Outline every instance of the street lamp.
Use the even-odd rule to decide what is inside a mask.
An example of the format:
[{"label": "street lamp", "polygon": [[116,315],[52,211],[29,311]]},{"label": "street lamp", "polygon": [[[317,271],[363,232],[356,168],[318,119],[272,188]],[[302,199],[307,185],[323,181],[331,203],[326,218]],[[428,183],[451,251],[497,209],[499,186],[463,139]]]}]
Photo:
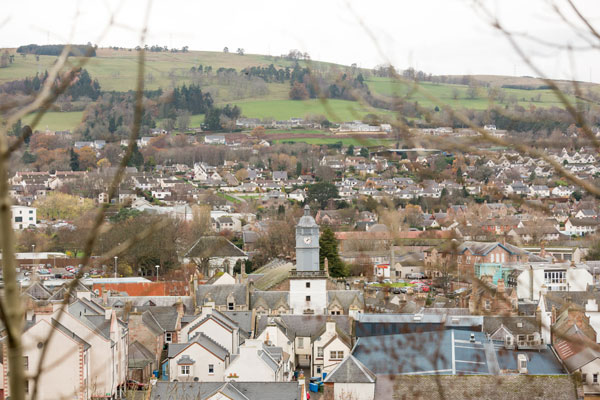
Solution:
[{"label": "street lamp", "polygon": [[156,271],[156,280],[158,283],[158,270],[159,272],[160,265],[155,265]]},{"label": "street lamp", "polygon": [[118,256],[115,256],[114,259],[115,262],[114,267],[114,276],[116,280],[117,277],[117,264]]},{"label": "street lamp", "polygon": [[35,253],[35,244],[30,245],[32,246],[32,253]]}]

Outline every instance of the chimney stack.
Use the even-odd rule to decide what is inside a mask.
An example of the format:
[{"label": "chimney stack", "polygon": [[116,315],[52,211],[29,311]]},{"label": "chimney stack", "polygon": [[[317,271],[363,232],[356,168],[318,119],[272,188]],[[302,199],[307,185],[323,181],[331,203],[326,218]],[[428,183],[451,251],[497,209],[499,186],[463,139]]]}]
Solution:
[{"label": "chimney stack", "polygon": [[504,293],[505,291],[505,284],[503,279],[499,279],[497,282],[497,292],[500,293]]}]

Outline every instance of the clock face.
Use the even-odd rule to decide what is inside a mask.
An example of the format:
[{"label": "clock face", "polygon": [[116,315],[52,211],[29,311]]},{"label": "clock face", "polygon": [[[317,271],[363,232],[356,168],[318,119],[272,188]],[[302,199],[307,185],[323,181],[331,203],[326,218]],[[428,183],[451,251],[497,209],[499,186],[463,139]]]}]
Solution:
[{"label": "clock face", "polygon": [[313,240],[309,237],[305,237],[304,240],[305,244],[310,244],[312,241]]}]

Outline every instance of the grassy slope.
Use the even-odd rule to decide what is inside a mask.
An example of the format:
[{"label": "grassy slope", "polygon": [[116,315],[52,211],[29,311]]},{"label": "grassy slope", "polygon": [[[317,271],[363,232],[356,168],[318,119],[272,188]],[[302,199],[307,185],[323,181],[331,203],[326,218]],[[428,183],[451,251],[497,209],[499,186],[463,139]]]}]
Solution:
[{"label": "grassy slope", "polygon": [[[47,129],[52,130],[73,130],[81,121],[84,113],[80,111],[78,112],[49,112],[45,113],[41,120],[34,129],[36,130],[43,131]],[[23,119],[23,124],[30,124],[34,118],[35,114],[30,114]]]},{"label": "grassy slope", "polygon": [[[244,116],[251,117],[285,119],[292,117],[303,117],[307,114],[321,114],[336,122],[360,119],[368,112],[372,112],[390,115],[388,111],[377,109],[367,109],[358,103],[340,100],[329,100],[326,107],[319,100],[297,101],[288,100],[289,84],[268,83],[269,93],[260,97],[241,99],[234,99],[228,87],[220,86],[209,87],[215,93],[220,104],[229,103],[238,104],[242,109]],[[146,76],[146,89],[167,88],[189,82],[188,70],[193,66],[204,65],[211,65],[214,71],[221,67],[233,68],[240,70],[247,66],[258,65],[266,66],[272,63],[277,67],[291,66],[293,62],[269,56],[249,54],[244,56],[230,53],[193,51],[188,53],[147,53]],[[116,51],[108,49],[99,49],[97,57],[89,59],[85,67],[89,70],[93,77],[98,79],[103,90],[114,90],[121,91],[134,89],[137,64],[136,51]],[[422,83],[422,87],[433,95],[453,107],[465,107],[485,110],[488,106],[485,89],[481,89],[480,98],[468,99],[466,93],[468,87],[461,85]],[[50,69],[56,57],[50,56],[40,56],[38,62],[33,55],[22,56],[16,54],[14,64],[0,70],[0,83],[35,75]],[[541,107],[560,106],[555,97],[549,90],[532,91],[505,89],[507,101],[511,95],[515,95],[521,105]],[[39,125],[39,129],[73,129],[81,119],[81,113],[61,113],[51,112],[46,115]],[[388,96],[392,94],[406,95],[409,89],[406,85],[386,78],[371,77],[368,81],[368,85],[374,93]],[[418,101],[421,106],[433,109],[436,105],[419,93],[413,93],[409,98],[413,101]],[[520,82],[519,78],[505,77],[486,77],[497,83],[541,83],[534,80]],[[314,61],[310,63],[311,68],[320,69],[336,65]],[[203,120],[203,115],[192,116],[191,126],[198,126]],[[541,93],[541,102],[532,103],[530,99]],[[452,93],[455,88],[460,92],[457,100],[452,99]],[[31,121],[31,116],[24,121]]]},{"label": "grassy slope", "polygon": [[318,114],[325,115],[329,120],[337,122],[348,121],[362,118],[366,114],[370,112],[375,112],[383,114],[390,114],[388,111],[369,108],[362,106],[357,102],[334,99],[323,102],[317,99],[312,99],[304,101],[284,100],[242,101],[234,102],[242,108],[243,114],[249,117],[264,118],[272,117],[278,120],[284,120],[293,117],[303,117],[308,114]]},{"label": "grassy slope", "polygon": [[[420,84],[421,88],[444,103],[454,107],[465,107],[480,110],[488,108],[489,104],[487,97],[487,90],[484,88],[480,88],[478,98],[473,99],[469,99],[467,95],[467,86],[463,85],[443,84],[436,84],[425,82]],[[434,103],[421,93],[413,90],[412,86],[387,78],[371,77],[367,82],[371,90],[376,93],[387,96],[395,95],[402,96],[406,96],[412,91],[408,97],[412,101],[418,101],[421,106],[429,108],[434,108],[437,104],[441,109],[442,103]],[[562,105],[550,90],[534,90],[502,89],[506,94],[505,104],[513,94],[517,99],[519,104],[525,107],[532,105],[536,107],[551,107],[553,106],[562,107]],[[534,98],[539,94],[541,95],[540,102],[532,102],[530,98]],[[457,100],[453,99],[453,91],[458,90],[459,94]],[[569,96],[570,101],[574,101],[573,97]],[[543,84],[538,82],[539,85]]]},{"label": "grassy slope", "polygon": [[[187,53],[158,53],[146,52],[146,89],[168,88],[174,84],[179,85],[190,81],[186,75],[192,66],[212,66],[214,73],[219,67],[234,68],[238,71],[248,66],[267,66],[272,63],[277,67],[284,67],[293,65],[291,61],[269,56],[249,54],[242,56],[231,53],[191,51]],[[98,79],[103,90],[127,91],[135,89],[135,80],[137,69],[137,53],[133,51],[119,51],[108,49],[98,49],[96,57],[90,58],[84,66],[94,78]],[[34,55],[28,55],[24,58],[20,55],[15,53],[15,62],[7,68],[0,69],[0,84],[8,81],[30,77],[50,69],[57,57],[51,56],[40,56],[38,62]],[[334,64],[319,62],[310,62],[313,68],[323,68]],[[301,60],[300,65],[307,64]]]}]

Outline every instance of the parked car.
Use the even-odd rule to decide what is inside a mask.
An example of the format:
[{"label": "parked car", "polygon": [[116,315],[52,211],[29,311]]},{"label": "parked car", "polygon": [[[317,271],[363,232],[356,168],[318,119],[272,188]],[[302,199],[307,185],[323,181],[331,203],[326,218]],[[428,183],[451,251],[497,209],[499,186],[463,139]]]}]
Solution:
[{"label": "parked car", "polygon": [[426,276],[422,273],[408,273],[410,274],[406,274],[406,278],[411,279],[424,279],[425,277]]},{"label": "parked car", "polygon": [[419,292],[428,292],[430,291],[430,287],[426,285],[418,285],[417,287]]},{"label": "parked car", "polygon": [[130,378],[127,382],[127,388],[130,390],[145,390],[148,388],[148,384],[144,383],[131,379]]},{"label": "parked car", "polygon": [[400,287],[395,287],[392,289],[392,293],[395,294],[401,294],[402,292],[402,288]]}]

